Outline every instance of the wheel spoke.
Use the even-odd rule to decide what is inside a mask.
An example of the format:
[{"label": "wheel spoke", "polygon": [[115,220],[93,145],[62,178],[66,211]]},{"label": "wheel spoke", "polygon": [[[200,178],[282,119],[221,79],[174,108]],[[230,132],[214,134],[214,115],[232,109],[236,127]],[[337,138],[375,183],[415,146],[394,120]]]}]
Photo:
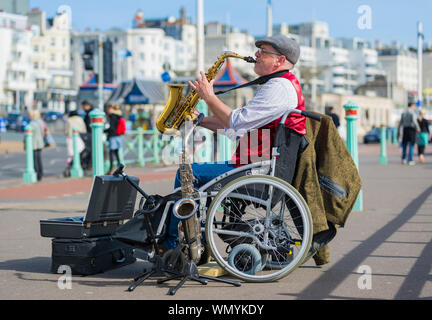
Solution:
[{"label": "wheel spoke", "polygon": [[[264,282],[276,280],[288,274],[298,266],[306,255],[310,245],[312,230],[312,222],[308,207],[301,196],[293,187],[279,179],[269,176],[249,176],[237,179],[226,186],[216,195],[209,209],[206,226],[206,238],[214,257],[219,264],[230,273],[246,281]],[[274,196],[277,192],[278,199]],[[266,199],[267,191],[269,195]]]}]

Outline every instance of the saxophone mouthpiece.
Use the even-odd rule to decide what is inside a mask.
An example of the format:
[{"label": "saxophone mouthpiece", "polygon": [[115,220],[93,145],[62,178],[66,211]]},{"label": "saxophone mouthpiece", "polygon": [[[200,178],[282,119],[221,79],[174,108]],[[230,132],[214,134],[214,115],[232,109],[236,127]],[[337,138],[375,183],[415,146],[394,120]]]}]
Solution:
[{"label": "saxophone mouthpiece", "polygon": [[256,63],[256,61],[253,57],[249,56],[247,57],[242,58],[247,62],[250,63]]}]

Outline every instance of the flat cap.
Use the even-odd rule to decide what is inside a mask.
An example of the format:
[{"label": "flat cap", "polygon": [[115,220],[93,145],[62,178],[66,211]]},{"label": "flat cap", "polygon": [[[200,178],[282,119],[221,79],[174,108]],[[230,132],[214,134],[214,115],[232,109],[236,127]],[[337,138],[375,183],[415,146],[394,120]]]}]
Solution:
[{"label": "flat cap", "polygon": [[300,53],[300,47],[296,41],[283,35],[274,36],[263,38],[256,41],[255,44],[258,47],[264,44],[268,44],[272,46],[277,52],[285,56],[289,62],[295,65],[299,59]]}]

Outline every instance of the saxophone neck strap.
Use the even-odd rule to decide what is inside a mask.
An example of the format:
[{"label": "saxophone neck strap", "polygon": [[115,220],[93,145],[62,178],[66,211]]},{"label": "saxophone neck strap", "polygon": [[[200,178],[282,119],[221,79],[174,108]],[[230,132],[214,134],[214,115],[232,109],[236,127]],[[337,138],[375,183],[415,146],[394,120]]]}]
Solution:
[{"label": "saxophone neck strap", "polygon": [[291,71],[287,70],[283,70],[277,72],[260,77],[254,80],[249,82],[224,91],[219,91],[215,92],[216,95],[220,95],[231,91],[247,87],[254,85],[260,85],[264,84],[268,81],[273,78],[279,77]]}]

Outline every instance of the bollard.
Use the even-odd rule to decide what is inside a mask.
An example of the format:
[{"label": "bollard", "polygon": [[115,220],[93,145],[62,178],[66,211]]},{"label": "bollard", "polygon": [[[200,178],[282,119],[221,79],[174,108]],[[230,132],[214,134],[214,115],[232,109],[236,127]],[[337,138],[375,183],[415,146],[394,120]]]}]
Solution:
[{"label": "bollard", "polygon": [[380,136],[381,151],[380,156],[380,164],[387,164],[387,160],[386,143],[386,139],[387,141],[386,134],[386,127],[383,123],[380,128],[381,135]]},{"label": "bollard", "polygon": [[93,175],[96,176],[104,175],[105,171],[104,166],[104,160],[103,139],[103,135],[104,121],[105,113],[99,109],[95,109],[90,112],[91,123],[92,133],[92,157]]},{"label": "bollard", "polygon": [[[344,105],[345,112],[345,117],[347,124],[347,147],[358,169],[359,169],[358,150],[358,142],[356,121],[358,120],[358,105],[351,101]],[[354,211],[363,211],[363,203],[362,190],[360,190],[357,200],[353,208]]]},{"label": "bollard", "polygon": [[386,135],[387,143],[390,144],[391,144],[392,140],[392,132],[390,127],[387,127],[386,130]]},{"label": "bollard", "polygon": [[71,173],[71,177],[75,178],[79,178],[83,177],[83,170],[81,166],[80,152],[78,150],[78,142],[79,134],[78,130],[74,127],[73,129],[72,127],[73,147],[73,164],[70,173]]},{"label": "bollard", "polygon": [[398,144],[397,131],[398,129],[395,127],[393,127],[392,130],[392,144],[396,145]]},{"label": "bollard", "polygon": [[143,142],[144,144],[143,136],[143,134],[144,130],[140,126],[137,130],[137,165],[142,167],[145,165],[144,156],[144,147]]},{"label": "bollard", "polygon": [[24,182],[29,183],[34,183],[37,181],[37,177],[36,173],[34,169],[34,163],[33,142],[33,137],[32,128],[29,124],[25,128],[25,140],[26,162],[26,168],[23,174],[23,178]]},{"label": "bollard", "polygon": [[160,163],[159,152],[159,140],[158,135],[159,137],[159,132],[156,130],[155,130],[153,135],[152,136],[152,140],[153,158],[153,163],[157,164]]}]

